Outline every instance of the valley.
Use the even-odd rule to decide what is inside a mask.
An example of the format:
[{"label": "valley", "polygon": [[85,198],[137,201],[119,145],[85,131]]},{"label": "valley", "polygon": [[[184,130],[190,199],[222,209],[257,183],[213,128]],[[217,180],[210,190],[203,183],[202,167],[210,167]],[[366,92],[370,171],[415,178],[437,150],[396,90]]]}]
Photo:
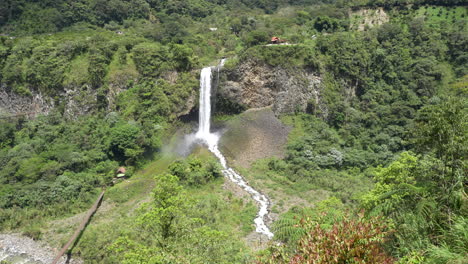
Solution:
[{"label": "valley", "polygon": [[78,226],[101,192],[106,190],[99,208],[64,256],[62,263],[353,263],[438,264],[466,262],[467,194],[467,150],[468,8],[462,0],[352,0],[253,1],[239,0],[108,0],[48,1],[9,0],[0,3],[0,264],[50,263]]}]

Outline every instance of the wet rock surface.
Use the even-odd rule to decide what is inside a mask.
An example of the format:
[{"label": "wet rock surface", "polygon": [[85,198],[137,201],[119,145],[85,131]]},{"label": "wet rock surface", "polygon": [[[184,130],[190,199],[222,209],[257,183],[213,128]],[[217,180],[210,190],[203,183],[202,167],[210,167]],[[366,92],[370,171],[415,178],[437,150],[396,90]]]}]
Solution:
[{"label": "wet rock surface", "polygon": [[283,124],[274,114],[271,107],[266,108],[250,109],[240,115],[236,118],[227,122],[226,127],[226,131],[221,139],[220,145],[220,149],[232,164],[232,165],[248,169],[255,160],[271,157],[276,157],[280,158],[284,156],[288,135],[291,128]]}]

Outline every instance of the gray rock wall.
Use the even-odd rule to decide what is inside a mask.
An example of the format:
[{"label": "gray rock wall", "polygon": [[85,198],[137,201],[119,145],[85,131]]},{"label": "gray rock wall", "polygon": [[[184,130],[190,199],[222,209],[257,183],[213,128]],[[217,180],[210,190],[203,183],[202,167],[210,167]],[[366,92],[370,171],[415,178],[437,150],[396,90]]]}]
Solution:
[{"label": "gray rock wall", "polygon": [[[235,69],[228,69],[223,71],[217,95],[248,108],[255,108],[271,106],[275,114],[290,113],[298,111],[305,112],[310,106],[326,108],[321,103],[321,92],[323,88],[321,76],[317,73],[300,68],[292,69],[287,69],[281,66],[273,67],[262,62],[254,60],[250,60],[240,64]],[[327,109],[321,109],[323,114]]]},{"label": "gray rock wall", "polygon": [[24,114],[29,117],[35,117],[39,115],[46,115],[55,108],[61,105],[64,107],[63,112],[65,117],[73,119],[78,116],[89,113],[95,110],[97,101],[96,90],[93,89],[87,86],[79,87],[65,87],[58,95],[53,98],[52,97],[43,95],[40,91],[32,90],[30,95],[21,95],[16,93],[9,87],[5,85],[0,85],[0,115],[13,115]]},{"label": "gray rock wall", "polygon": [[54,108],[54,103],[52,99],[44,96],[38,91],[33,91],[32,95],[28,96],[20,95],[14,92],[8,87],[4,85],[0,85],[0,115],[9,115],[26,114],[26,112],[28,116],[35,116],[41,114],[46,114]]}]

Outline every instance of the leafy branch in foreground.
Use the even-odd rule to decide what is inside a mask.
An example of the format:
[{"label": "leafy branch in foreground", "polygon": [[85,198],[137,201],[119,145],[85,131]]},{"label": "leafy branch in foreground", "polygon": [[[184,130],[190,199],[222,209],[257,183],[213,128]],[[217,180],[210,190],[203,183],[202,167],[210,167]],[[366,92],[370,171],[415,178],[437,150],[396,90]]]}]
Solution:
[{"label": "leafy branch in foreground", "polygon": [[287,253],[282,246],[270,249],[270,254],[256,263],[261,264],[285,263],[294,264],[304,264],[357,263],[377,263],[381,264],[394,263],[394,259],[387,255],[382,246],[386,236],[390,233],[389,229],[379,217],[365,218],[362,212],[355,216],[345,216],[344,219],[336,223],[329,229],[323,228],[320,224],[309,219],[301,219],[300,224],[307,232],[300,240],[297,245],[294,253]]}]

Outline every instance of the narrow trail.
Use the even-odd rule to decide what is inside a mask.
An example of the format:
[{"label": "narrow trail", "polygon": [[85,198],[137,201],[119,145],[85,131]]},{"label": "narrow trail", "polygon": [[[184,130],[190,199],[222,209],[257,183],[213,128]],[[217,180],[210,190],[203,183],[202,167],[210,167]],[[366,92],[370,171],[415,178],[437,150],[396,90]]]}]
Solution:
[{"label": "narrow trail", "polygon": [[[206,144],[208,148],[219,160],[223,168],[222,172],[224,176],[250,194],[252,198],[257,202],[259,209],[257,216],[254,220],[256,232],[265,235],[270,239],[275,235],[273,234],[265,223],[265,219],[269,218],[269,213],[268,209],[270,205],[269,199],[264,195],[250,186],[242,176],[229,167],[228,167],[226,159],[220,151],[218,147],[219,135],[215,133],[210,133],[211,105],[211,91],[212,69],[211,67],[206,67],[201,71],[200,82],[200,97],[199,120],[199,129],[195,136],[199,140]],[[216,69],[218,73],[224,62],[224,58]]]}]

